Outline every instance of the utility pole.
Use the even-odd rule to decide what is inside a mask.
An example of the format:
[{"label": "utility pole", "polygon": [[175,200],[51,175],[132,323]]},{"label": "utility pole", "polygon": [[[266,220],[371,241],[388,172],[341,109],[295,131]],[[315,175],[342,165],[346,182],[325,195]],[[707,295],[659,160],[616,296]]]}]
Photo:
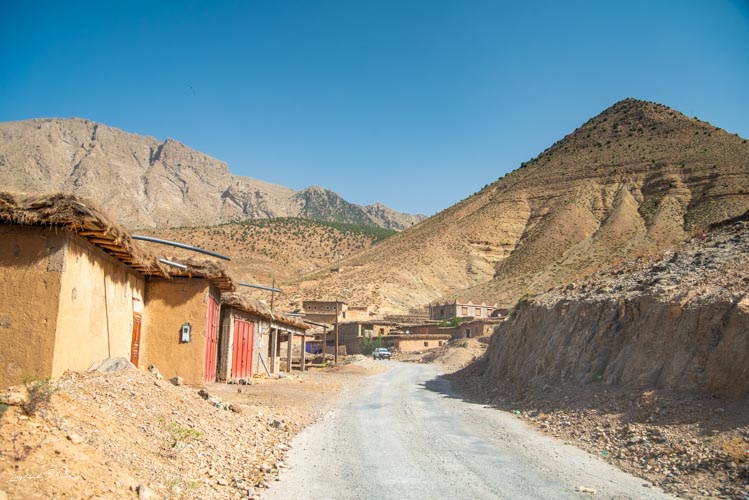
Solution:
[{"label": "utility pole", "polygon": [[274,301],[275,291],[276,291],[275,286],[275,277],[274,279],[273,277],[271,291],[272,289],[271,296],[271,302],[270,304],[271,314],[273,314]]},{"label": "utility pole", "polygon": [[335,302],[335,352],[333,355],[333,364],[338,365],[338,297],[336,297]]},{"label": "utility pole", "polygon": [[338,362],[338,358],[339,336],[338,317],[339,313],[339,301],[336,297],[336,304],[335,327],[335,346],[334,359],[334,363],[337,367]]}]

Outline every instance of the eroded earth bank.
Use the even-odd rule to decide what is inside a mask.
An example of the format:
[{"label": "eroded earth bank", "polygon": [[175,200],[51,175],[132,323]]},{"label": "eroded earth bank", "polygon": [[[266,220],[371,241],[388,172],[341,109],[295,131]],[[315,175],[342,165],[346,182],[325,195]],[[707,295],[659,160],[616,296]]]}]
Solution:
[{"label": "eroded earth bank", "polygon": [[727,225],[692,240],[683,247],[651,263],[641,259],[598,273],[586,280],[520,300],[510,318],[492,335],[486,356],[450,377],[460,389],[475,399],[511,411],[553,435],[567,439],[670,492],[689,498],[711,497],[744,498],[749,494],[749,225],[746,221]]}]

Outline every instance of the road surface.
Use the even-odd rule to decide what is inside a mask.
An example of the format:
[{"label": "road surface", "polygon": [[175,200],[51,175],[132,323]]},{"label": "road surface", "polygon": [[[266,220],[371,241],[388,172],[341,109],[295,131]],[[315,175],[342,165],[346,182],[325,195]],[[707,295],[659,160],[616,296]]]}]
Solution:
[{"label": "road surface", "polygon": [[282,499],[392,499],[563,498],[592,498],[592,493],[580,492],[580,486],[596,491],[595,498],[673,498],[656,489],[643,486],[646,482],[616,469],[602,459],[536,431],[511,414],[464,401],[451,392],[449,384],[433,366],[393,362],[390,371],[367,378],[363,386],[344,392],[339,398],[335,409],[316,424],[306,429],[294,440],[288,461],[289,466],[262,496],[263,500]]}]

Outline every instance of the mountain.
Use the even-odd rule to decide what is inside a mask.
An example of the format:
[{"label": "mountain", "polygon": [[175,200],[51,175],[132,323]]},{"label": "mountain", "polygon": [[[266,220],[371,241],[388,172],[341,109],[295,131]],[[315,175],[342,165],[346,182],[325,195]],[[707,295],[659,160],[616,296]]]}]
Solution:
[{"label": "mountain", "polygon": [[446,297],[513,304],[524,294],[534,294],[629,259],[650,257],[674,246],[710,224],[742,214],[749,208],[749,146],[747,140],[659,104],[628,98],[608,108],[532,160],[463,201],[344,262],[343,272],[302,283],[300,297],[330,297],[330,290],[340,290],[341,296],[357,303],[365,302],[380,306],[381,310],[402,310]]},{"label": "mountain", "polygon": [[361,206],[347,202],[334,192],[318,187],[297,191],[251,178],[231,175],[225,163],[190,148],[172,139],[161,142],[151,137],[141,136],[86,120],[74,119],[38,119],[0,124],[0,171],[5,189],[33,192],[61,191],[74,193],[91,199],[116,216],[122,224],[132,227],[168,227],[213,225],[236,220],[259,219],[279,217],[303,217],[325,221],[377,226],[389,229],[402,230],[422,220],[424,216],[399,213],[379,205]]}]

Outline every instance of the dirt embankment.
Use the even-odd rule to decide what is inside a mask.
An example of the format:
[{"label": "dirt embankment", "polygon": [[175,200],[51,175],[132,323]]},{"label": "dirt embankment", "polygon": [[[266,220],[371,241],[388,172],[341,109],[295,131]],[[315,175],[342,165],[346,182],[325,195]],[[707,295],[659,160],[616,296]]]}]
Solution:
[{"label": "dirt embankment", "polygon": [[518,306],[512,319],[504,323],[493,337],[488,353],[489,366],[487,375],[496,378],[543,384],[559,380],[585,383],[596,382],[625,387],[646,387],[685,390],[732,398],[749,397],[749,224],[744,222],[692,242],[688,247],[655,263],[632,263],[630,267],[606,271],[585,282],[548,293]]},{"label": "dirt embankment", "polygon": [[331,403],[339,389],[379,369],[370,360],[358,359],[351,363],[320,372],[310,371],[281,379],[251,379],[251,385],[211,384],[204,399],[195,388],[174,385],[146,371],[131,369],[114,373],[68,373],[58,381],[43,382],[49,392],[37,396],[39,407],[29,415],[22,409],[26,391],[22,389],[0,392],[0,412],[0,498],[247,498],[259,494],[285,465],[285,458],[294,435],[317,418]]},{"label": "dirt embankment", "polygon": [[745,498],[749,493],[749,222],[739,222],[694,240],[656,262],[637,261],[596,274],[591,278],[519,303],[510,319],[496,329],[485,357],[451,377],[463,393],[476,400],[508,410],[550,432],[617,463],[621,467],[681,496],[692,498],[712,497]]}]

